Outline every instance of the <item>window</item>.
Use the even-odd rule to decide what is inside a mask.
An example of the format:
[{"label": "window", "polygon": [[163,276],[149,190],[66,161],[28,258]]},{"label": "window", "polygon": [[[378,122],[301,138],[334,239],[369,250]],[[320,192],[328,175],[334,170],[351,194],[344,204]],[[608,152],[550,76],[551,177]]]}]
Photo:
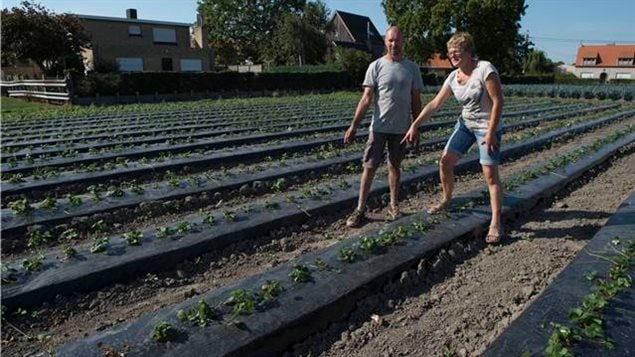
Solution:
[{"label": "window", "polygon": [[165,44],[172,44],[177,45],[176,36],[176,29],[160,28],[153,28],[153,39],[154,43]]},{"label": "window", "polygon": [[596,58],[594,57],[586,57],[584,58],[583,59],[583,65],[595,65],[596,63]]},{"label": "window", "polygon": [[173,65],[172,58],[162,58],[162,70],[165,71],[173,71]]},{"label": "window", "polygon": [[619,59],[618,57],[618,61],[617,65],[620,66],[629,66],[633,65],[633,58],[624,57],[620,57]]},{"label": "window", "polygon": [[130,25],[129,28],[129,36],[132,37],[140,37],[142,36],[141,27],[137,25]]},{"label": "window", "polygon": [[632,77],[631,73],[616,73],[616,79],[632,79]]},{"label": "window", "polygon": [[125,72],[142,71],[143,71],[143,59],[141,58],[116,58],[116,62],[118,66],[119,71]]},{"label": "window", "polygon": [[201,72],[202,70],[202,60],[200,59],[181,59],[180,62],[181,71],[184,72]]},{"label": "window", "polygon": [[589,79],[594,78],[593,73],[591,72],[581,72],[580,74],[580,78],[585,79]]}]

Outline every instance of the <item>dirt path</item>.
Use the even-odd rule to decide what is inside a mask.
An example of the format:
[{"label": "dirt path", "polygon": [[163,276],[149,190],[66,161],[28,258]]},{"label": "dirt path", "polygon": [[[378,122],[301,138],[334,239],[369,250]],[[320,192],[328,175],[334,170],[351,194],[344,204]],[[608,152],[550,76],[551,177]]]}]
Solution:
[{"label": "dirt path", "polygon": [[[354,314],[344,328],[338,326],[298,347],[300,353],[308,355],[320,354],[336,356],[359,354],[374,355],[391,347],[395,355],[408,350],[408,354],[433,355],[442,354],[445,345],[454,350],[472,353],[481,349],[509,322],[510,317],[522,309],[526,301],[546,286],[550,278],[579,250],[583,243],[563,238],[566,231],[577,239],[588,239],[634,186],[629,166],[635,168],[632,154],[629,158],[618,160],[612,169],[623,168],[600,176],[592,184],[608,174],[615,188],[610,192],[616,196],[589,211],[588,207],[563,201],[563,214],[545,213],[546,217],[559,217],[552,225],[537,217],[520,226],[507,227],[511,237],[508,244],[480,255],[457,267],[456,273],[444,283],[422,288],[415,293],[390,298],[393,309],[378,309],[372,313],[381,313],[382,324],[363,323],[371,320],[367,312]],[[384,223],[385,210],[380,207],[371,212],[371,222],[356,230],[345,228],[343,216],[320,218],[304,226],[273,232],[262,240],[269,243],[244,242],[181,264],[169,271],[138,278],[128,283],[111,286],[96,292],[75,297],[61,297],[21,316],[8,318],[10,323],[31,337],[30,341],[13,327],[3,324],[2,350],[10,356],[43,350],[82,337],[180,301],[191,296],[261,272],[308,252],[326,247],[350,235],[381,227]],[[506,163],[501,170],[503,178],[556,153],[569,150],[622,127],[624,123],[609,126],[581,136],[575,141],[527,155],[516,161]],[[419,192],[407,196],[402,203],[404,213],[413,212],[426,208],[439,195],[434,192]],[[483,187],[481,174],[469,174],[458,177],[457,194]],[[603,192],[601,182],[578,199],[589,199],[589,205],[598,203],[593,198],[593,192]],[[516,270],[500,269],[507,266],[518,266]],[[517,262],[519,257],[524,257],[525,266]],[[572,219],[562,219],[569,210]],[[579,233],[571,228],[580,226]]]}]

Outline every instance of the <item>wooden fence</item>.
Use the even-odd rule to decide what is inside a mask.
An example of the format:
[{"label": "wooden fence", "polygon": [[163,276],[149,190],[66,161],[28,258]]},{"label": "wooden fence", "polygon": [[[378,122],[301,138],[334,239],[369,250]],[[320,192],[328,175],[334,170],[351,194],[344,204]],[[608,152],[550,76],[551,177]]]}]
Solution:
[{"label": "wooden fence", "polygon": [[41,80],[27,80],[5,81],[1,81],[2,92],[7,94],[11,97],[16,97],[42,99],[49,101],[57,101],[68,102],[72,97],[68,82],[64,79],[43,79]]}]

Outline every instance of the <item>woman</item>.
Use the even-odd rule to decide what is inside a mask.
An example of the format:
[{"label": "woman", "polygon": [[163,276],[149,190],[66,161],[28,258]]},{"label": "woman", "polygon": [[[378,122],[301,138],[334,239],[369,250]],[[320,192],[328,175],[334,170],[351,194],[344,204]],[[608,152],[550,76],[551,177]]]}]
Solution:
[{"label": "woman", "polygon": [[453,169],[459,159],[476,141],[478,145],[480,162],[484,176],[488,186],[491,204],[492,216],[486,242],[493,245],[499,242],[503,233],[501,222],[502,188],[499,177],[500,147],[502,132],[500,119],[503,102],[500,78],[497,71],[491,63],[474,58],[473,47],[473,40],[470,34],[464,32],[453,35],[447,43],[448,56],[455,70],[451,72],[436,96],[424,108],[410,127],[403,141],[414,141],[418,136],[418,127],[437,111],[452,94],[463,106],[462,111],[454,130],[447,143],[440,159],[440,177],[443,194],[441,202],[428,210],[429,213],[436,213],[449,207],[455,182]]}]

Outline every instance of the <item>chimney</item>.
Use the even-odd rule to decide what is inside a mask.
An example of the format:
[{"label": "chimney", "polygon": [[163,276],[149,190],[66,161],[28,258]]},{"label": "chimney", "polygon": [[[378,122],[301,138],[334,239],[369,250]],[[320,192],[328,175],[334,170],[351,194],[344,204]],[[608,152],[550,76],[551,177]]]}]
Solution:
[{"label": "chimney", "polygon": [[135,9],[126,9],[126,18],[129,19],[137,19],[137,10]]}]

